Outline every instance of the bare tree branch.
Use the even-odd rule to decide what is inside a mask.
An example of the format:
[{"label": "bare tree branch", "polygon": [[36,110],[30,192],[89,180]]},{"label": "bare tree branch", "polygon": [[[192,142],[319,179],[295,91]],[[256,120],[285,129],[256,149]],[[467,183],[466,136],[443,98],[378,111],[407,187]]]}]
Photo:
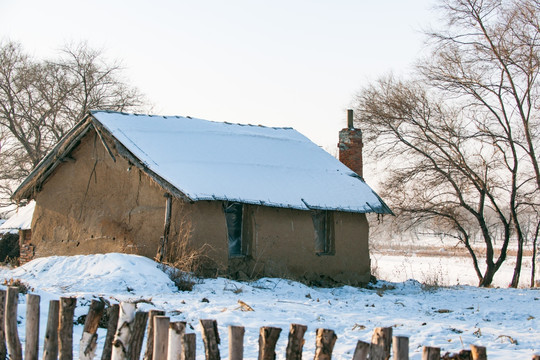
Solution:
[{"label": "bare tree branch", "polygon": [[12,42],[0,42],[0,129],[2,146],[0,150],[0,198],[3,203],[8,201],[12,190],[70,129],[78,121],[91,109],[122,111],[140,109],[145,102],[138,90],[125,83],[120,77],[122,68],[118,62],[107,62],[103,57],[101,52],[90,48],[84,43],[66,47],[58,59],[44,61],[33,59],[24,52],[20,44]]}]

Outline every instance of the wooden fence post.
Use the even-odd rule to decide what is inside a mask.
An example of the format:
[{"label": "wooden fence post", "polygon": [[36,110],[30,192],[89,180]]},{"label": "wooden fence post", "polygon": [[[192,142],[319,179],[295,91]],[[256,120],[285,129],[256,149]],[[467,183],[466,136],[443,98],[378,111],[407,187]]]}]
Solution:
[{"label": "wooden fence post", "polygon": [[17,317],[18,297],[19,291],[17,287],[8,286],[7,291],[5,310],[5,328],[6,334],[7,348],[10,360],[22,360],[22,349],[18,334],[17,325]]},{"label": "wooden fence post", "polygon": [[487,360],[487,353],[486,348],[482,346],[470,345],[471,349],[472,359],[475,360]]},{"label": "wooden fence post", "polygon": [[40,296],[33,294],[27,294],[26,299],[27,299],[26,318],[26,325],[25,356],[25,360],[38,360],[39,338],[39,331],[40,309]]},{"label": "wooden fence post", "polygon": [[59,300],[52,300],[49,302],[48,317],[45,334],[44,345],[44,349],[43,360],[56,360],[58,356],[58,336],[59,314]]},{"label": "wooden fence post", "polygon": [[161,316],[165,315],[165,312],[161,310],[151,310],[149,311],[148,320],[147,345],[146,350],[144,356],[144,360],[153,360],[153,351],[154,331],[154,317],[157,316]]},{"label": "wooden fence post", "polygon": [[147,325],[148,316],[148,312],[137,311],[132,325],[131,331],[131,335],[128,347],[127,356],[127,360],[139,360],[142,348],[145,332]]},{"label": "wooden fence post", "polygon": [[286,350],[286,360],[302,360],[302,354],[303,346],[305,342],[304,335],[307,329],[307,326],[298,324],[291,324],[289,333],[288,338],[288,344]]},{"label": "wooden fence post", "polygon": [[276,358],[275,347],[278,339],[282,330],[281,328],[273,327],[261,327],[259,335],[259,351],[258,360],[273,360]]},{"label": "wooden fence post", "polygon": [[243,343],[245,331],[245,328],[241,326],[228,326],[229,334],[229,360],[243,360]]},{"label": "wooden fence post", "polygon": [[392,342],[392,327],[380,327],[375,329],[372,337],[369,356],[369,360],[387,360],[390,358],[390,354]]},{"label": "wooden fence post", "polygon": [[103,347],[101,360],[111,360],[113,344],[114,337],[117,329],[119,314],[119,304],[114,304],[109,306],[107,310],[107,314],[109,319],[108,322],[107,331],[104,343],[104,347]]},{"label": "wooden fence post", "polygon": [[220,340],[218,331],[217,326],[217,320],[200,320],[200,324],[202,329],[202,335],[203,341],[205,348],[205,352],[206,360],[220,360],[220,353],[219,348]]},{"label": "wooden fence post", "polygon": [[183,337],[185,333],[186,322],[179,321],[177,322],[170,322],[169,326],[168,337],[168,345],[167,360],[181,360],[182,350]]},{"label": "wooden fence post", "polygon": [[7,352],[5,328],[5,311],[6,295],[6,291],[4,290],[0,290],[0,360],[5,360],[7,356]]},{"label": "wooden fence post", "polygon": [[169,317],[163,316],[154,316],[154,333],[153,356],[153,360],[167,360],[168,344],[168,333],[170,320]]},{"label": "wooden fence post", "polygon": [[436,347],[433,347],[423,346],[422,360],[440,360],[440,348]]},{"label": "wooden fence post", "polygon": [[79,360],[93,360],[94,358],[97,345],[97,330],[102,316],[104,311],[104,302],[96,300],[92,300],[89,309],[88,313],[86,317],[82,335],[80,342],[79,351]]},{"label": "wooden fence post", "polygon": [[76,298],[71,297],[71,298],[62,297],[60,300],[58,338],[59,338],[59,360],[73,360],[73,323],[74,313],[76,305]]},{"label": "wooden fence post", "polygon": [[7,357],[6,334],[5,328],[6,324],[6,290],[0,290],[0,360],[5,360]]},{"label": "wooden fence post", "polygon": [[325,329],[319,328],[316,332],[316,347],[314,360],[330,360],[332,355],[333,348],[337,340],[337,337],[334,331],[329,329]]},{"label": "wooden fence post", "polygon": [[189,334],[185,334],[183,338],[183,350],[181,360],[195,360],[196,358],[196,335],[195,333],[191,333]]},{"label": "wooden fence post", "polygon": [[367,357],[369,353],[370,347],[370,343],[369,343],[362,341],[358,341],[355,350],[353,357],[353,360],[367,360]]},{"label": "wooden fence post", "polygon": [[408,337],[404,337],[394,336],[393,339],[393,345],[392,343],[393,351],[393,360],[409,360],[409,339]]},{"label": "wooden fence post", "polygon": [[126,302],[121,302],[119,305],[119,313],[118,324],[116,330],[114,338],[111,356],[111,360],[124,360],[127,358],[127,354],[131,333],[130,328],[135,316],[135,312],[136,308],[135,304]]}]

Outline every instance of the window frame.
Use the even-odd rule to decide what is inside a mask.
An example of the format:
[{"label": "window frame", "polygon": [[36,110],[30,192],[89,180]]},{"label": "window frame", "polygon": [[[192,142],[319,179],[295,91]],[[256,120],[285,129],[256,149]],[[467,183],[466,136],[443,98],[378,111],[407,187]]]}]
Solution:
[{"label": "window frame", "polygon": [[311,212],[314,229],[315,252],[317,256],[328,255],[335,255],[335,237],[334,214],[332,211],[326,210],[312,210]]},{"label": "window frame", "polygon": [[[224,213],[227,231],[227,248],[228,258],[239,258],[246,257],[248,248],[247,246],[245,226],[246,226],[246,212],[247,208],[244,203],[236,202],[223,202],[223,211]],[[236,246],[239,247],[239,252],[231,253],[231,230],[230,225],[236,220],[230,218],[227,214],[233,214],[233,212],[227,210],[235,206],[239,206],[240,217],[239,221],[236,219],[239,229],[235,229],[240,231],[238,235],[240,244]],[[238,211],[236,211],[236,215],[238,215]]]}]

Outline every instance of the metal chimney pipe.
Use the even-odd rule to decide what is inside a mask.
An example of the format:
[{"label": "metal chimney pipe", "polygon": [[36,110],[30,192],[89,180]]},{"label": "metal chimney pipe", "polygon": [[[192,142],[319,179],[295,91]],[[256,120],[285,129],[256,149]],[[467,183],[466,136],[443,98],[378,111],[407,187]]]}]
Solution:
[{"label": "metal chimney pipe", "polygon": [[353,118],[353,111],[352,109],[348,109],[347,112],[347,125],[348,129],[354,129]]}]

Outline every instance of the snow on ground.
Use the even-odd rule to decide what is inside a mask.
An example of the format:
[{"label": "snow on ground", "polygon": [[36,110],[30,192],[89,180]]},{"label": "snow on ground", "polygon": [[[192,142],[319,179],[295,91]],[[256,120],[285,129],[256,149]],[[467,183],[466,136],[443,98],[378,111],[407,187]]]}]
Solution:
[{"label": "snow on ground", "polygon": [[[402,282],[410,279],[415,279],[423,283],[436,284],[443,286],[466,285],[478,285],[478,279],[474,270],[471,258],[467,256],[428,256],[412,254],[408,256],[396,255],[385,252],[376,252],[371,254],[372,268],[373,268],[377,278],[385,280]],[[506,287],[510,284],[513,274],[515,261],[511,256],[510,259],[506,260],[494,276],[493,286],[502,287]],[[530,286],[531,271],[531,257],[524,257],[522,264],[520,280],[520,287],[526,287]],[[483,272],[485,259],[479,258],[479,264]]]},{"label": "snow on ground", "polygon": [[[205,356],[198,323],[198,319],[217,319],[222,342],[220,349],[223,358],[227,358],[227,325],[245,325],[245,359],[256,359],[258,354],[258,331],[261,326],[276,326],[283,329],[277,347],[277,359],[284,359],[288,330],[291,323],[306,324],[308,328],[304,350],[305,359],[313,356],[315,348],[315,329],[320,328],[334,329],[338,338],[333,354],[335,359],[351,359],[357,340],[369,341],[374,327],[393,326],[394,335],[410,336],[411,359],[421,359],[421,349],[423,345],[440,346],[445,351],[456,352],[470,344],[487,346],[489,359],[531,358],[533,353],[540,353],[540,291],[532,289],[514,289],[500,288],[484,289],[467,286],[426,289],[419,282],[412,280],[394,283],[380,281],[371,289],[363,289],[346,286],[337,288],[311,288],[299,283],[286,280],[265,278],[252,282],[237,282],[221,278],[201,280],[191,292],[178,291],[170,280],[153,261],[139,256],[120,254],[108,254],[68,257],[54,257],[37,259],[19,268],[0,270],[0,279],[20,279],[34,288],[34,293],[41,295],[41,345],[43,341],[49,300],[65,296],[77,296],[78,304],[75,317],[86,314],[90,300],[99,295],[113,302],[146,299],[153,304],[139,303],[139,310],[164,309],[173,321],[187,321],[188,331],[197,333],[197,358]],[[24,342],[25,299],[21,295],[19,309],[19,335]],[[77,350],[83,325],[75,325],[74,342]],[[251,306],[256,311],[243,313],[238,304],[239,299]],[[100,328],[99,336],[101,346],[106,331]]]}]

